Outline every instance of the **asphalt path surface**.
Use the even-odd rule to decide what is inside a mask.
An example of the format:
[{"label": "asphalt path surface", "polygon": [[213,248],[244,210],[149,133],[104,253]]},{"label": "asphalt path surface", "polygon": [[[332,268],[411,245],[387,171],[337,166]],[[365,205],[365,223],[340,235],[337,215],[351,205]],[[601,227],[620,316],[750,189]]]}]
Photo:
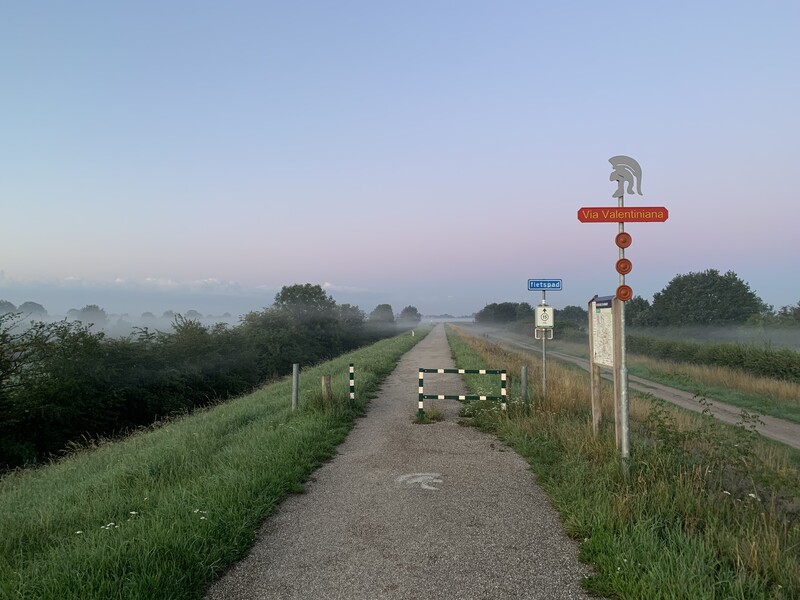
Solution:
[{"label": "asphalt path surface", "polygon": [[[656,397],[695,412],[702,412],[704,408],[694,394],[629,374],[629,389],[651,394]],[[800,424],[774,417],[759,414],[760,423],[754,427],[763,436],[800,449]],[[497,342],[511,346],[541,353],[541,342],[527,342],[508,332],[480,330],[479,334]],[[741,408],[712,399],[710,409],[714,417],[726,423],[736,424],[741,422]],[[590,367],[587,359],[547,350],[547,356],[553,358],[580,366],[588,371]],[[603,377],[611,379],[610,373],[604,373]]]},{"label": "asphalt path surface", "polygon": [[[418,368],[454,368],[443,326],[439,325],[401,360],[333,459],[316,471],[304,494],[289,497],[265,523],[250,554],[208,590],[208,600],[313,598],[320,599],[588,599],[579,582],[592,571],[578,560],[578,543],[566,536],[558,516],[524,460],[492,436],[458,424],[459,401],[435,400],[445,420],[429,425],[414,425],[418,391]],[[438,394],[466,394],[460,375],[425,374],[425,389]]]}]

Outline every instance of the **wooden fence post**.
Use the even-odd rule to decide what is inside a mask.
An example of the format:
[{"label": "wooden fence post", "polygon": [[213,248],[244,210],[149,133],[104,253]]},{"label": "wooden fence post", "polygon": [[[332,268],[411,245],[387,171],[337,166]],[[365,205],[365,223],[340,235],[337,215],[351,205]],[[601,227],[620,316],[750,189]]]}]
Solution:
[{"label": "wooden fence post", "polygon": [[330,375],[322,375],[322,391],[323,403],[329,406],[332,400],[331,377]]},{"label": "wooden fence post", "polygon": [[291,408],[293,412],[298,409],[299,385],[299,363],[293,363],[292,384]]},{"label": "wooden fence post", "polygon": [[527,388],[528,380],[528,369],[527,365],[521,365],[520,386],[521,398],[525,406],[529,405],[528,404],[528,392]]}]

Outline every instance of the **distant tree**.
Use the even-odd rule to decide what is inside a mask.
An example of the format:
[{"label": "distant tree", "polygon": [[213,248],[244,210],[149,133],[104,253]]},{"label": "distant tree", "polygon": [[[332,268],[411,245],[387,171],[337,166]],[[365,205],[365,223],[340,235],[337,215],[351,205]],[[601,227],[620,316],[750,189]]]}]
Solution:
[{"label": "distant tree", "polygon": [[141,320],[144,321],[153,321],[156,319],[155,315],[151,312],[143,312],[141,316]]},{"label": "distant tree", "polygon": [[275,297],[275,302],[270,311],[287,319],[294,343],[302,349],[293,362],[299,362],[305,364],[336,355],[341,351],[343,345],[341,324],[339,320],[335,302],[321,286],[307,283],[284,286]]},{"label": "distant tree", "polygon": [[783,323],[800,325],[800,301],[794,306],[788,305],[782,307],[777,311],[776,316],[779,322],[783,322]]},{"label": "distant tree", "polygon": [[171,321],[175,319],[176,315],[175,311],[170,310],[166,310],[168,311],[164,311],[161,318],[164,319]]},{"label": "distant tree", "polygon": [[398,323],[402,326],[410,327],[420,322],[422,317],[416,307],[410,305],[403,308],[398,317]]},{"label": "distant tree", "polygon": [[189,319],[198,320],[203,318],[202,314],[196,310],[191,310],[187,311],[185,316]]},{"label": "distant tree", "polygon": [[517,316],[517,311],[518,303],[504,302],[502,303],[492,303],[487,305],[474,316],[477,323],[494,324],[510,323],[516,320]]},{"label": "distant tree", "polygon": [[360,307],[345,303],[336,307],[339,328],[341,332],[342,345],[347,348],[354,348],[364,343],[365,337],[366,313],[359,308]]},{"label": "distant tree", "polygon": [[368,320],[369,323],[377,325],[385,325],[394,324],[395,320],[392,307],[388,304],[379,304],[370,314]]},{"label": "distant tree", "polygon": [[78,311],[73,312],[72,310],[69,312],[74,314],[74,318],[86,325],[92,324],[102,328],[107,324],[108,318],[105,310],[95,304],[91,304],[85,306]]},{"label": "distant tree", "polygon": [[663,290],[654,295],[650,311],[650,321],[653,325],[670,326],[697,325],[726,325],[744,323],[752,316],[760,314],[767,309],[763,301],[731,270],[722,275],[716,269],[710,269],[703,272],[695,272],[675,276]]},{"label": "distant tree", "polygon": [[637,295],[625,303],[625,319],[626,325],[634,326],[646,326],[650,324],[651,314],[650,316],[651,307],[650,302],[641,296]]},{"label": "distant tree", "polygon": [[314,285],[307,283],[284,286],[275,297],[274,309],[285,311],[295,317],[301,317],[315,315],[325,315],[332,316],[336,305],[335,301],[328,295],[320,285]]},{"label": "distant tree", "polygon": [[569,305],[561,309],[556,309],[554,319],[556,324],[567,323],[575,325],[578,329],[583,330],[588,327],[588,310],[579,306],[573,305]]},{"label": "distant tree", "polygon": [[0,314],[4,314],[16,312],[17,310],[16,306],[12,303],[6,300],[0,300]]},{"label": "distant tree", "polygon": [[46,318],[48,314],[44,307],[40,304],[30,301],[25,301],[17,308],[17,312],[22,313],[24,317]]},{"label": "distant tree", "polygon": [[337,307],[339,321],[343,324],[345,328],[354,329],[358,329],[362,327],[366,320],[366,314],[359,307],[345,303]]},{"label": "distant tree", "polygon": [[773,307],[759,315],[755,315],[749,318],[746,324],[757,326],[766,326],[789,327],[800,326],[800,301],[795,306],[789,305],[783,306],[776,311]]},{"label": "distant tree", "polygon": [[516,304],[516,321],[532,318],[535,316],[535,312],[533,308],[530,304],[526,302]]}]

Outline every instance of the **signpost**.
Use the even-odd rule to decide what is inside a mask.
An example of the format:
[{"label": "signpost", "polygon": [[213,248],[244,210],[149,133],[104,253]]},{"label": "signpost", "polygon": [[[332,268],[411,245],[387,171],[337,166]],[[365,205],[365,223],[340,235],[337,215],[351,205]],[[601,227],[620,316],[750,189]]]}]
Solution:
[{"label": "signpost", "polygon": [[562,279],[528,279],[528,291],[542,291],[542,297],[541,304],[535,307],[535,339],[542,339],[542,399],[546,398],[546,339],[553,339],[554,313],[553,308],[546,304],[546,293],[548,290],[553,291],[562,291]]},{"label": "signpost", "polygon": [[668,210],[664,207],[583,207],[578,210],[578,220],[585,223],[610,222],[665,222],[669,216]]},{"label": "signpost", "polygon": [[[638,162],[631,157],[619,155],[608,159],[613,168],[608,180],[617,182],[617,189],[611,196],[618,199],[618,205],[609,207],[583,207],[577,210],[578,220],[584,223],[599,223],[614,222],[618,223],[618,233],[615,238],[615,243],[619,249],[619,258],[614,266],[619,275],[619,284],[611,303],[613,324],[614,356],[613,360],[617,433],[617,444],[620,448],[623,460],[626,466],[630,454],[629,431],[628,376],[626,362],[625,316],[625,302],[633,298],[633,290],[625,282],[625,277],[633,270],[632,262],[625,257],[625,249],[631,245],[633,239],[624,229],[624,222],[664,222],[670,217],[667,208],[661,206],[645,207],[624,207],[624,195],[627,186],[627,193],[641,195],[641,185],[642,171]],[[597,310],[594,298],[590,305],[590,354],[594,353],[594,343],[591,332],[592,309]],[[595,407],[593,395],[593,413]]]},{"label": "signpost", "polygon": [[562,279],[528,279],[528,291],[562,291]]}]

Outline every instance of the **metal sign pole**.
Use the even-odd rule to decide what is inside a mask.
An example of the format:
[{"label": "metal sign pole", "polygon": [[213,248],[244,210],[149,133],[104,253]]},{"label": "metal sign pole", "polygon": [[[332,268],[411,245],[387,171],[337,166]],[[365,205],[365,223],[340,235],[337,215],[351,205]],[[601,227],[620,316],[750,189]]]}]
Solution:
[{"label": "metal sign pole", "polygon": [[[546,331],[542,331],[542,400],[545,400],[546,396],[546,337],[547,339]],[[542,299],[541,303],[543,306],[546,305],[546,291],[542,289]]]},{"label": "metal sign pole", "polygon": [[619,258],[615,267],[620,276],[619,280],[620,284],[615,293],[614,314],[615,331],[614,336],[615,408],[618,408],[618,421],[617,438],[626,472],[630,452],[627,354],[625,330],[625,302],[633,298],[633,290],[625,284],[625,275],[632,270],[632,262],[625,258],[625,249],[631,245],[631,236],[624,231],[624,222],[665,222],[669,217],[669,211],[664,207],[632,207],[624,208],[624,194],[626,187],[628,193],[642,195],[641,187],[642,169],[638,162],[630,157],[621,154],[608,159],[613,168],[608,180],[617,183],[617,191],[611,196],[618,199],[618,207],[583,207],[578,210],[577,216],[579,221],[586,223],[617,222],[619,227],[615,242],[619,249]]},{"label": "metal sign pole", "polygon": [[[627,368],[626,353],[625,312],[625,301],[619,302],[619,317],[620,321],[619,326],[620,363],[619,368],[620,380],[619,384],[620,398],[620,428],[621,458],[627,463],[630,457],[629,434],[628,376]],[[619,257],[621,261],[625,258],[625,248],[619,247]],[[624,203],[624,194],[620,194],[619,199],[619,207],[623,209]],[[625,275],[620,273],[619,278],[620,286],[625,285]],[[619,234],[624,233],[624,222],[619,222]]]},{"label": "metal sign pole", "polygon": [[546,396],[546,339],[553,339],[553,312],[550,307],[546,304],[546,290],[561,291],[562,287],[562,279],[528,279],[528,291],[542,291],[542,297],[540,305],[535,308],[535,330],[534,328],[535,339],[539,339],[540,334],[542,341],[542,387],[541,396],[543,400]]}]

